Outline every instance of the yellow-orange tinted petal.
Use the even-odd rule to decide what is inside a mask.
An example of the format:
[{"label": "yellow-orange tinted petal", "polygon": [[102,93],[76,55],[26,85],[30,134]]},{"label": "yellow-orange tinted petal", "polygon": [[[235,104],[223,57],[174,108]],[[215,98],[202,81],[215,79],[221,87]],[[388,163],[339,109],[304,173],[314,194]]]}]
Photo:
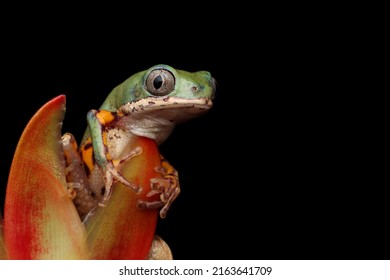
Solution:
[{"label": "yellow-orange tinted petal", "polygon": [[32,118],[23,132],[16,149],[10,171],[6,193],[4,216],[4,239],[9,259],[84,259],[87,255],[85,229],[68,194],[64,170],[64,160],[60,142],[62,123],[65,113],[65,106],[66,100],[63,94],[46,103]]}]

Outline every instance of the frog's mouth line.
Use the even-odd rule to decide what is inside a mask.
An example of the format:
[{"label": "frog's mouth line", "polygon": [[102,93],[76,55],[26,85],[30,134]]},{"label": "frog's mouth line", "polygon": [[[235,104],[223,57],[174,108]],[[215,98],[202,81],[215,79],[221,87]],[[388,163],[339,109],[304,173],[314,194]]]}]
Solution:
[{"label": "frog's mouth line", "polygon": [[145,114],[153,116],[158,116],[163,117],[174,122],[181,122],[190,119],[206,112],[211,109],[213,105],[212,100],[207,98],[193,99],[188,99],[173,97],[152,97],[144,99],[138,101],[125,104],[121,107],[121,111],[126,114],[133,115]]}]

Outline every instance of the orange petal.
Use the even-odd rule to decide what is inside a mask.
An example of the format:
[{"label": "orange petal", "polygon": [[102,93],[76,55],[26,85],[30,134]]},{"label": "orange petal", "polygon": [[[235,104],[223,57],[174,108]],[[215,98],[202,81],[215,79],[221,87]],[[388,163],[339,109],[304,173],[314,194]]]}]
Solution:
[{"label": "orange petal", "polygon": [[84,259],[87,255],[85,236],[85,229],[68,194],[64,170],[64,160],[60,142],[62,123],[65,113],[65,106],[66,100],[64,95],[60,95],[47,103],[34,115],[26,127],[18,143],[10,170],[6,193],[4,216],[4,238],[9,259]]},{"label": "orange petal", "polygon": [[0,213],[0,260],[4,260],[7,259],[7,255],[6,254],[4,241],[3,234],[3,221],[1,213],[1,210]]},{"label": "orange petal", "polygon": [[129,147],[129,151],[137,146],[142,148],[142,154],[130,159],[121,165],[121,172],[128,180],[142,187],[142,192],[138,194],[119,183],[114,184],[112,195],[106,207],[103,208],[99,207],[94,214],[87,221],[86,225],[88,237],[87,241],[90,247],[91,255],[91,259],[146,259],[152,243],[155,232],[158,216],[158,210],[141,210],[136,208],[137,200],[139,199],[147,201],[158,199],[158,195],[151,198],[145,196],[150,190],[150,178],[162,176],[153,169],[161,164],[159,152],[154,141],[143,137],[136,137],[133,146]]}]

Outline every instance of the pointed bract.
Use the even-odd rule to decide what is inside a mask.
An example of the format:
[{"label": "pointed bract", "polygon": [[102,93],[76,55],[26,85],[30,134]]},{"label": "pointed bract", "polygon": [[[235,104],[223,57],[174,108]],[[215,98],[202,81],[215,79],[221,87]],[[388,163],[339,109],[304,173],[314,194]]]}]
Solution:
[{"label": "pointed bract", "polygon": [[62,123],[65,113],[65,106],[66,100],[64,95],[60,95],[46,103],[32,118],[23,132],[16,149],[11,167],[7,186],[4,213],[4,238],[9,259],[85,259],[87,256],[85,228],[82,224],[68,192],[64,171],[64,160],[60,142]]}]

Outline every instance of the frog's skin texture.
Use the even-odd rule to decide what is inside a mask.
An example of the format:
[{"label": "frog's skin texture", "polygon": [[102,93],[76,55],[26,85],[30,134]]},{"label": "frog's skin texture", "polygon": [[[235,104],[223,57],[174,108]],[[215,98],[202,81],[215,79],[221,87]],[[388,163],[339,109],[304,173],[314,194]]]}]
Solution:
[{"label": "frog's skin texture", "polygon": [[[67,177],[70,193],[82,219],[97,205],[103,207],[109,202],[113,182],[120,182],[138,194],[140,188],[122,176],[118,169],[120,164],[142,153],[141,148],[136,148],[127,154],[123,152],[135,136],[140,136],[152,139],[159,145],[167,139],[176,125],[201,115],[208,111],[212,106],[216,83],[210,73],[205,71],[189,72],[175,69],[167,65],[160,64],[135,74],[113,89],[102,105],[98,110],[90,110],[87,115],[88,126],[79,148],[72,134],[67,133],[63,135],[62,140],[65,157],[67,164]],[[138,207],[144,209],[152,209],[161,208],[160,215],[164,219],[170,206],[180,192],[180,188],[177,171],[161,155],[161,166],[156,166],[156,170],[162,174],[162,178],[155,178],[151,180],[151,191],[149,196],[159,193],[159,200],[150,202],[138,201]]]}]

